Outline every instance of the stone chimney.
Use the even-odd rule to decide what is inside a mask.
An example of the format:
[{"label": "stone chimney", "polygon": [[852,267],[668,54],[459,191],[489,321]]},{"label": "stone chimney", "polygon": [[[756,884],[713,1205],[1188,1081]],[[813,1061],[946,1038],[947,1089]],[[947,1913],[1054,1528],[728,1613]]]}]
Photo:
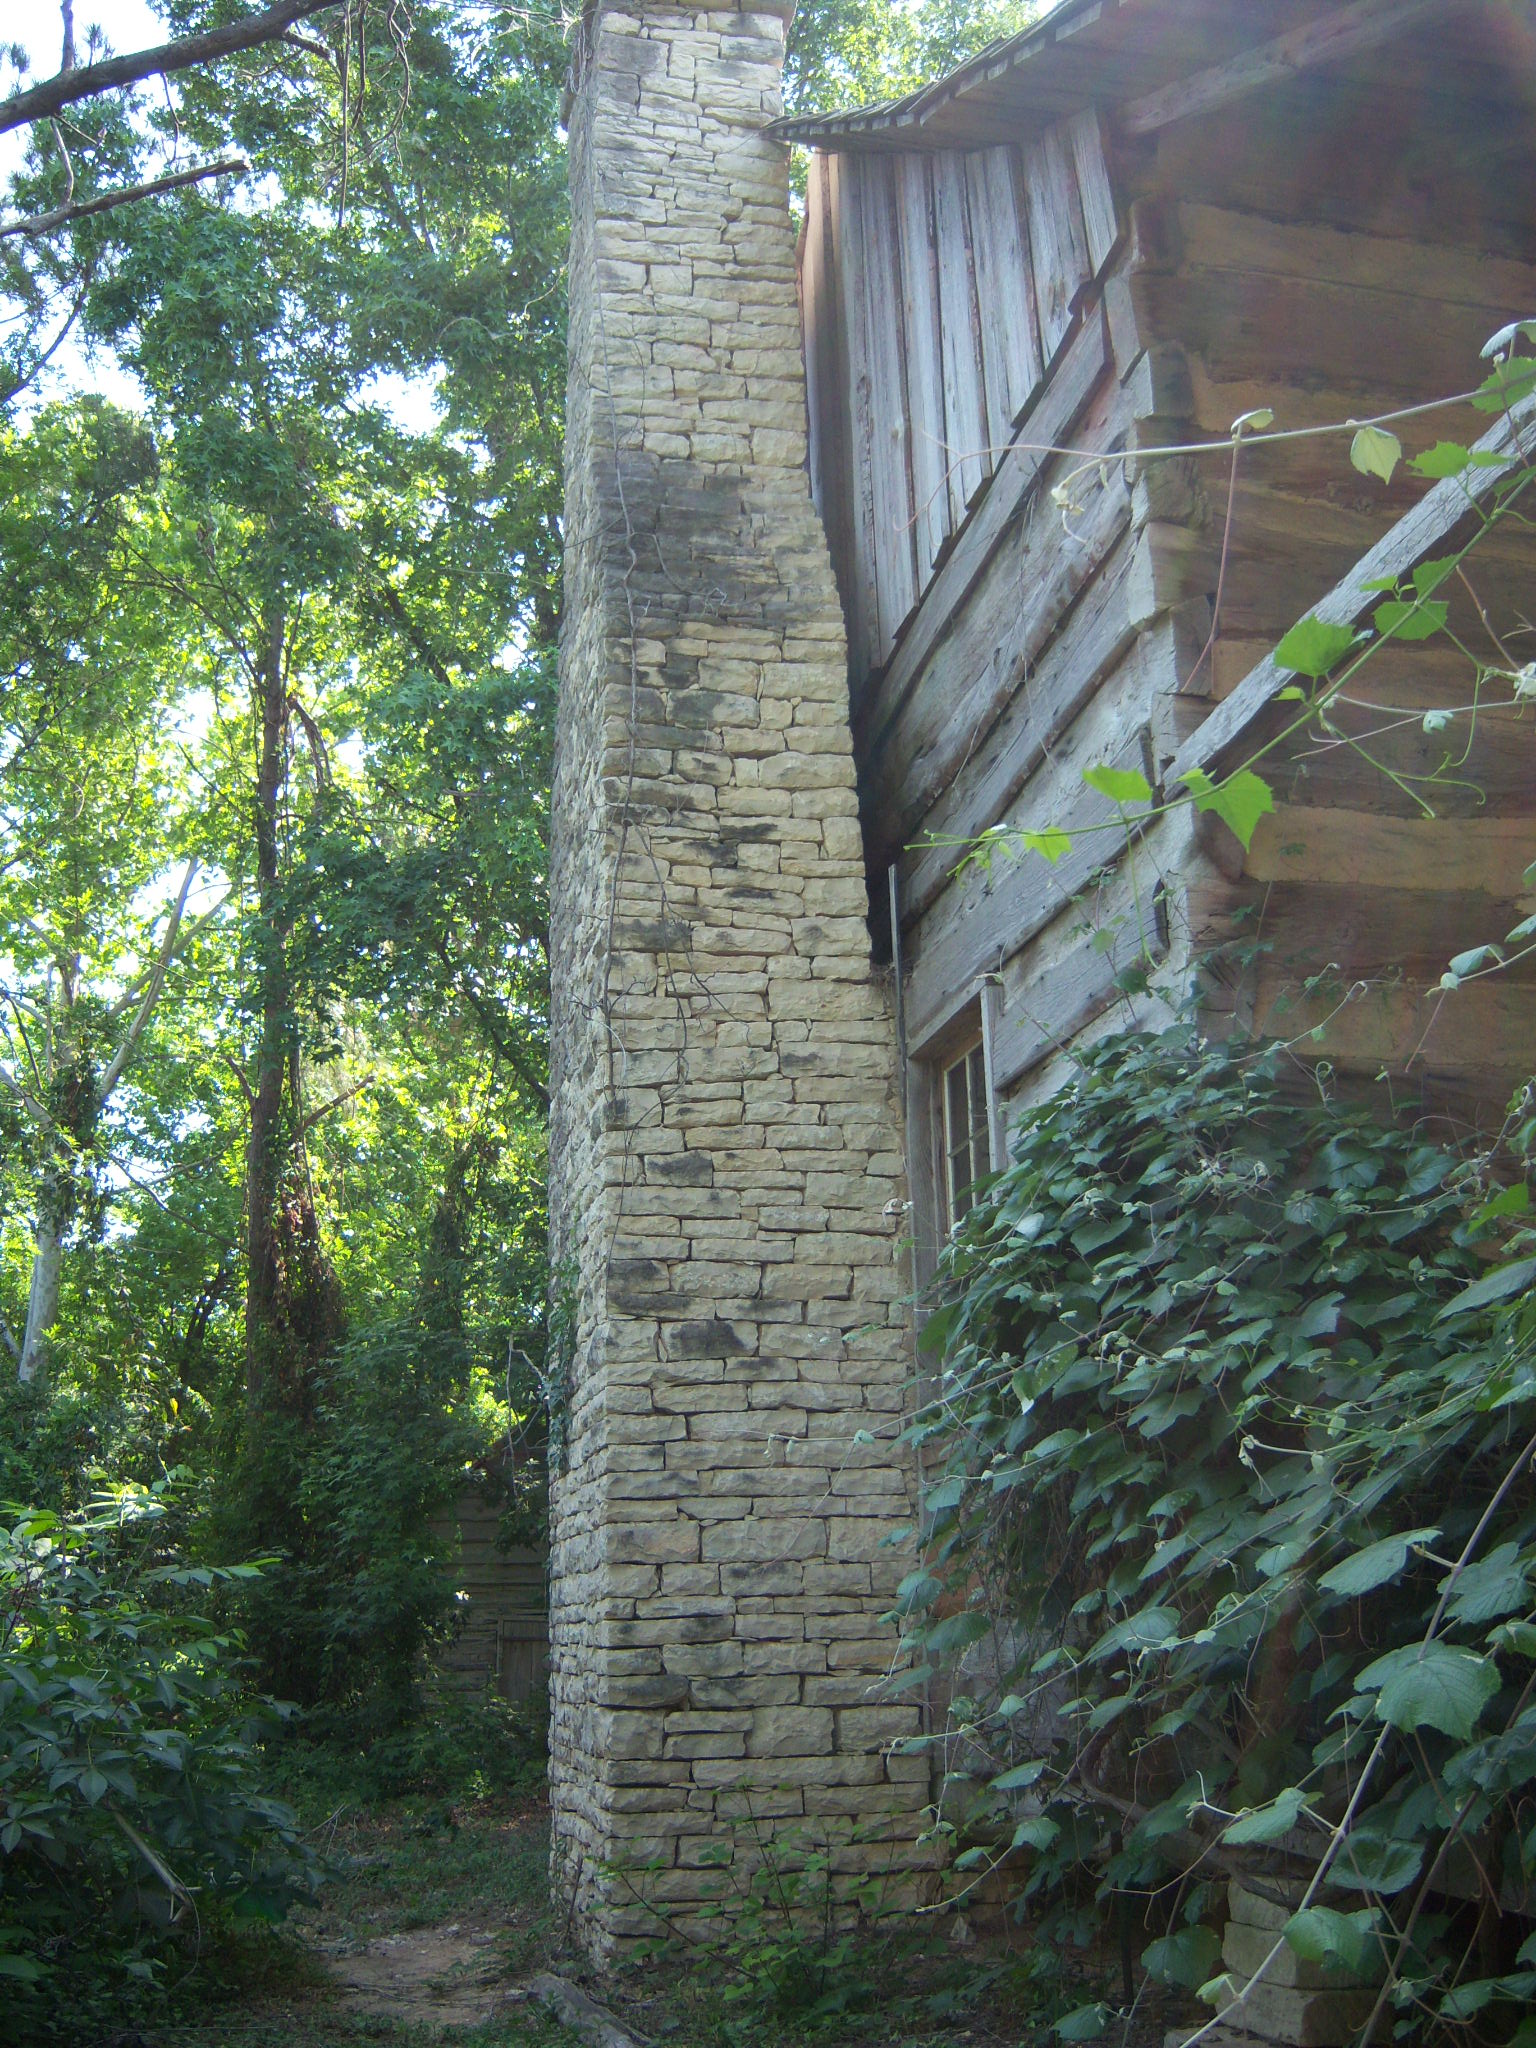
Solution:
[{"label": "stone chimney", "polygon": [[872,974],[839,599],[805,471],[805,403],[785,150],[762,131],[779,109],[785,13],[599,1],[587,14],[574,63],[570,117],[572,216],[565,603],[551,873],[554,1057],[551,1204],[558,1328],[552,1490],[552,1782],[555,1880],[589,1946],[606,1953],[728,1894],[759,1829],[832,1846],[837,1871],[914,1870],[928,1765],[888,1746],[917,1727],[917,1708],[878,1697],[897,1650],[887,1613],[911,1549],[889,1539],[908,1522],[910,1456],[895,1443],[913,1379],[900,1250],[903,1188],[890,998]]}]

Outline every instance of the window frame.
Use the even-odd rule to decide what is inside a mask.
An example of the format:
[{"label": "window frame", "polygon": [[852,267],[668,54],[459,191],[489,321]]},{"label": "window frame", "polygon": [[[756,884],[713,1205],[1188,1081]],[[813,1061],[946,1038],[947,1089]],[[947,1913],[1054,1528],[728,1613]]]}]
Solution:
[{"label": "window frame", "polygon": [[[1001,1111],[995,1080],[993,1049],[1001,991],[994,979],[975,987],[909,1055],[908,1148],[910,1183],[913,1196],[917,1279],[920,1286],[931,1277],[941,1249],[972,1203],[968,1200],[957,1208],[956,1198],[962,1187],[1006,1164]],[[951,1181],[951,1163],[950,1128],[949,1083],[958,1066],[964,1071],[969,1098],[967,1142],[973,1170],[963,1185]],[[979,1117],[973,1089],[978,1078],[983,1092]]]}]

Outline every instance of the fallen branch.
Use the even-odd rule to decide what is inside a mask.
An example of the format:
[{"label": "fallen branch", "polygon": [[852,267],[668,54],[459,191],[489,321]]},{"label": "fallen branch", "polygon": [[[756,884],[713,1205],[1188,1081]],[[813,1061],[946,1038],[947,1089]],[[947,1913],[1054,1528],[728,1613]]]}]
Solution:
[{"label": "fallen branch", "polygon": [[531,1996],[544,2006],[558,2022],[576,2033],[593,2048],[646,2048],[643,2039],[627,2031],[611,2012],[567,1980],[544,1972],[533,1978],[528,1987]]}]

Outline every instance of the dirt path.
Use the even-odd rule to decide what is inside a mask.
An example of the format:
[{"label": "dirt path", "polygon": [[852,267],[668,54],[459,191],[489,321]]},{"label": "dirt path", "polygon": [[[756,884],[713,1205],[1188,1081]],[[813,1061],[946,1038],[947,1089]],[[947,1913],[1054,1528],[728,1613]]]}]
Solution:
[{"label": "dirt path", "polygon": [[406,2024],[441,2028],[486,2025],[507,2005],[508,1988],[492,1932],[464,1930],[456,1921],[445,1926],[379,1936],[359,1946],[349,1940],[319,1945],[327,1971],[337,1984],[339,2003],[346,2012]]}]

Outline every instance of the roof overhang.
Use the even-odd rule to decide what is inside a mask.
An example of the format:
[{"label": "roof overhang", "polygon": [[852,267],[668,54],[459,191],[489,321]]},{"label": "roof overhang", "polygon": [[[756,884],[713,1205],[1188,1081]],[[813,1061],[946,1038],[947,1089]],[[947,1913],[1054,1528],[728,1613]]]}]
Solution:
[{"label": "roof overhang", "polygon": [[922,150],[1023,141],[1039,129],[1092,106],[1121,108],[1132,132],[1144,132],[1315,65],[1342,61],[1468,0],[1263,0],[1064,0],[1029,28],[987,47],[945,76],[899,99],[849,112],[783,117],[770,130],[786,141],[830,151]]}]

